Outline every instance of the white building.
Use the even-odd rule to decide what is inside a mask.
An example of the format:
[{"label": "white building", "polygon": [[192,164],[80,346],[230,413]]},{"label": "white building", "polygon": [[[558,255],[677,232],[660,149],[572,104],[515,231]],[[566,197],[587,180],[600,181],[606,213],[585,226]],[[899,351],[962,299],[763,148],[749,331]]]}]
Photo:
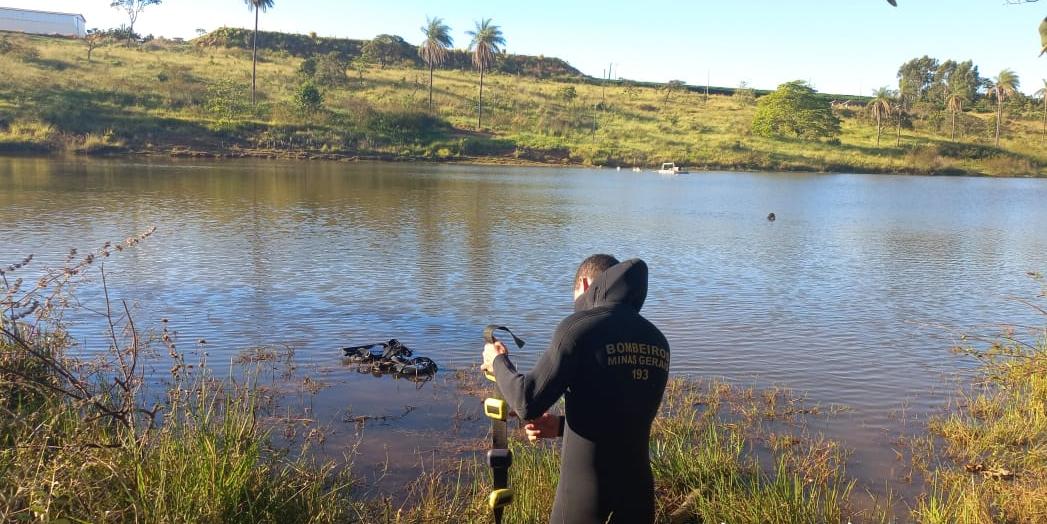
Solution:
[{"label": "white building", "polygon": [[80,38],[86,37],[86,19],[80,14],[64,13],[32,10],[4,7],[0,7],[0,31],[9,31],[47,35],[59,35]]}]

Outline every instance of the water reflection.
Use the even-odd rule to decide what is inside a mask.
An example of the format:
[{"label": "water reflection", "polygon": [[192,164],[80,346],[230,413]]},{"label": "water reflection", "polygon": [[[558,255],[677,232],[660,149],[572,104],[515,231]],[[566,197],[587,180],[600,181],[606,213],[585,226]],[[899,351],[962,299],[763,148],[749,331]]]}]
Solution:
[{"label": "water reflection", "polygon": [[[40,263],[59,264],[70,247],[89,248],[158,225],[158,233],[139,248],[106,263],[115,296],[134,299],[142,323],[166,317],[185,339],[207,338],[214,363],[227,362],[241,349],[255,345],[292,344],[301,362],[335,369],[341,346],[398,338],[449,369],[475,364],[481,327],[491,321],[510,323],[531,342],[519,358],[526,367],[548,340],[555,322],[570,312],[570,278],[579,259],[596,251],[646,258],[652,270],[647,315],[664,328],[674,348],[672,372],[761,384],[780,383],[808,393],[814,402],[847,404],[852,418],[827,430],[862,447],[854,469],[872,468],[891,459],[883,430],[899,424],[890,414],[904,402],[913,413],[925,413],[942,400],[941,375],[969,364],[950,356],[942,324],[966,330],[1003,322],[1032,323],[1038,319],[1004,295],[1033,291],[1023,274],[1047,268],[1046,181],[805,174],[700,174],[670,178],[606,171],[391,164],[101,161],[0,158],[0,259],[11,260],[33,252]],[[323,403],[332,413],[361,398],[378,411],[396,412],[414,388],[368,382],[345,374],[346,385],[325,390]],[[86,313],[75,319],[77,337],[89,347],[103,335],[99,320]]]}]

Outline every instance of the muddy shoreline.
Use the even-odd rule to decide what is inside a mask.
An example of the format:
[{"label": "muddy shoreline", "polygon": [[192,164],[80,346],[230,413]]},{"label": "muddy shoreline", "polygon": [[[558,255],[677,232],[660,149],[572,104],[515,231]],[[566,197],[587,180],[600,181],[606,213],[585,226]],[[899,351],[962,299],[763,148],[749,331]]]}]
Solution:
[{"label": "muddy shoreline", "polygon": [[[373,162],[484,165],[518,167],[624,169],[641,168],[646,172],[655,170],[658,166],[635,166],[629,163],[617,165],[592,165],[563,158],[525,153],[520,156],[513,155],[437,157],[415,156],[376,152],[342,153],[302,150],[295,151],[247,148],[204,148],[179,145],[151,148],[112,147],[90,151],[58,152],[31,143],[18,148],[16,144],[8,144],[6,148],[0,150],[0,156],[15,157],[43,157],[47,158],[82,157],[117,159],[152,158],[218,160],[238,160],[247,159],[344,162]],[[694,171],[749,172],[757,171],[838,174],[862,174],[996,178],[1044,178],[1034,174],[1023,176],[993,176],[977,171],[954,169],[935,170],[901,169],[893,171],[871,170],[849,165],[824,165],[784,166],[755,164],[747,165],[707,163],[702,165],[684,166]]]}]

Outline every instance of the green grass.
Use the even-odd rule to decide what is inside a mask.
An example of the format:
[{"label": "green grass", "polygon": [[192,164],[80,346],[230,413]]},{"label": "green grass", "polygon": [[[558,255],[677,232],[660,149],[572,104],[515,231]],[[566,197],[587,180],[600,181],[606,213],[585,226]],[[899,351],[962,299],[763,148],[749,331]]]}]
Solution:
[{"label": "green grass", "polygon": [[[476,132],[477,74],[458,70],[436,70],[434,121],[426,120],[428,73],[414,66],[352,69],[340,85],[325,87],[322,111],[304,115],[292,102],[301,78],[297,72],[301,60],[284,52],[263,52],[258,72],[260,103],[256,109],[244,102],[220,115],[215,112],[213,87],[226,79],[246,101],[250,79],[249,51],[156,41],[135,50],[116,45],[96,50],[92,63],[86,60],[86,47],[74,41],[11,35],[20,52],[0,54],[5,80],[0,86],[0,130],[21,123],[45,122],[67,141],[82,142],[87,134],[101,135],[110,130],[114,141],[133,150],[166,153],[175,148],[270,156],[330,155],[443,160],[494,159],[500,161],[591,165],[654,166],[665,160],[700,168],[1047,176],[1047,144],[1040,133],[1040,112],[1010,114],[1000,150],[991,146],[992,114],[968,112],[962,120],[968,131],[959,144],[952,144],[941,118],[916,119],[915,128],[902,130],[900,146],[889,128],[877,148],[875,126],[858,112],[843,113],[843,132],[837,143],[753,137],[749,129],[755,108],[750,98],[683,91],[666,94],[650,85],[602,87],[589,82],[491,74],[485,84],[485,129]],[[0,143],[40,144],[7,130]],[[562,95],[562,87],[573,86],[578,96],[569,102]]]},{"label": "green grass", "polygon": [[76,151],[82,153],[98,155],[99,154],[116,153],[125,151],[124,141],[115,137],[112,130],[106,130],[101,133],[89,133],[83,137],[82,141],[78,146]]},{"label": "green grass", "polygon": [[110,244],[81,258],[73,251],[63,269],[24,281],[32,256],[0,273],[0,392],[0,522],[133,522],[137,523],[242,522],[345,522],[358,513],[349,499],[348,467],[316,462],[299,449],[279,449],[271,446],[268,427],[259,422],[262,388],[254,381],[260,372],[250,369],[236,380],[213,377],[203,356],[196,362],[186,362],[186,354],[176,349],[175,338],[165,327],[157,336],[171,360],[170,376],[161,385],[146,385],[141,360],[153,353],[146,338],[139,336],[125,302],[121,316],[107,298],[104,308],[110,321],[111,345],[88,360],[69,356],[70,339],[63,334],[63,319],[72,288],[89,274],[95,276],[95,261],[134,247],[152,232]]},{"label": "green grass", "polygon": [[985,351],[963,350],[986,362],[981,379],[974,386],[960,395],[951,411],[932,420],[929,426],[930,434],[917,440],[919,452],[917,459],[931,485],[914,510],[914,519],[929,524],[948,523],[1047,522],[1047,335],[1042,334],[1033,344],[1023,343],[1008,335]]},{"label": "green grass", "polygon": [[[30,401],[10,383],[8,374],[0,393],[4,414],[0,427],[0,511],[1,521],[80,522],[342,522],[351,514],[347,494],[350,482],[330,464],[317,464],[306,458],[291,459],[268,447],[268,435],[256,421],[255,391],[252,386],[202,380],[173,389],[163,407],[164,424],[151,430],[125,427],[98,416],[93,410],[57,395],[42,393]],[[0,350],[6,370],[21,352],[13,345],[1,345]]]},{"label": "green grass", "polygon": [[[656,482],[657,522],[812,523],[883,520],[879,515],[856,509],[851,500],[853,481],[847,479],[843,463],[846,454],[836,445],[804,434],[802,417],[796,414],[802,401],[781,392],[763,394],[722,384],[710,384],[678,379],[670,382],[660,415],[653,430],[651,460]],[[479,458],[470,458],[434,465],[416,481],[402,505],[374,506],[370,516],[375,522],[436,523],[487,523],[491,517],[483,502],[490,490],[489,471]],[[505,523],[518,524],[547,521],[555,495],[559,469],[558,442],[545,442],[535,445],[515,440],[511,483],[516,492],[515,503],[507,510]],[[756,449],[769,454],[766,464],[755,458]]]},{"label": "green grass", "polygon": [[53,126],[39,122],[31,121],[19,121],[9,125],[6,130],[0,130],[0,152],[49,152],[55,144],[56,133]]},{"label": "green grass", "polygon": [[[662,511],[693,522],[723,521],[744,523],[839,522],[862,516],[848,505],[853,483],[846,478],[843,452],[835,443],[822,441],[791,430],[784,434],[769,431],[767,424],[800,420],[780,403],[796,406],[800,401],[775,392],[759,395],[739,391],[723,385],[705,388],[685,383],[675,383],[670,386],[664,412],[655,429],[652,462],[662,500]],[[764,465],[751,454],[753,449],[763,449],[771,458]],[[695,406],[708,406],[701,411]]]}]

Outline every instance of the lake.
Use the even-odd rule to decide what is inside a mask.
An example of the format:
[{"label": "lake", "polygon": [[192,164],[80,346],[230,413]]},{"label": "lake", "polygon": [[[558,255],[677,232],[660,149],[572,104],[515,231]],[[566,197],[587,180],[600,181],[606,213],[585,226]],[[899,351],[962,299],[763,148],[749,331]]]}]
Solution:
[{"label": "lake", "polygon": [[[363,415],[395,417],[368,428],[360,463],[407,470],[446,434],[474,437],[486,430],[482,419],[455,416],[476,406],[458,396],[449,371],[478,364],[483,326],[492,322],[507,323],[529,343],[516,357],[525,370],[546,345],[557,322],[572,311],[571,278],[580,259],[597,252],[645,259],[650,266],[650,290],[644,314],[663,329],[673,349],[671,373],[761,387],[779,385],[805,394],[810,402],[847,409],[814,428],[856,450],[849,471],[874,488],[906,468],[895,461],[892,440],[937,411],[974,363],[949,351],[963,332],[990,333],[1002,324],[1042,325],[1043,320],[1011,296],[1031,297],[1040,290],[1026,274],[1047,268],[1047,180],[773,173],[697,173],[672,177],[611,170],[331,162],[0,159],[0,264],[35,254],[34,268],[60,265],[71,248],[87,251],[156,226],[158,231],[138,248],[104,261],[112,296],[130,301],[138,323],[156,329],[163,317],[186,345],[206,338],[210,364],[221,371],[243,350],[257,346],[292,348],[299,374],[326,387],[305,402],[310,415],[332,426],[324,448],[339,456],[359,432],[343,419]],[[443,378],[419,389],[409,382],[363,376],[342,365],[339,347],[383,341],[394,337],[441,364]],[[69,316],[81,352],[105,348],[104,325],[99,315],[80,309]],[[80,298],[98,308],[99,285],[85,285]],[[169,367],[161,358],[148,373],[162,378]]]}]

